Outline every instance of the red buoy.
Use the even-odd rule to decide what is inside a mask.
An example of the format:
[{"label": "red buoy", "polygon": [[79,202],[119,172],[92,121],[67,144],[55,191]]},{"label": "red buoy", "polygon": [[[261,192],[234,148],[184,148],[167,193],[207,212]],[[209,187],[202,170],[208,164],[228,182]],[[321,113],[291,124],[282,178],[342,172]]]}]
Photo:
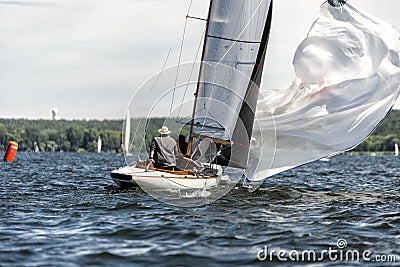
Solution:
[{"label": "red buoy", "polygon": [[6,161],[10,161],[10,162],[14,160],[18,147],[18,143],[14,142],[15,141],[10,141],[7,148],[6,153],[3,160]]}]

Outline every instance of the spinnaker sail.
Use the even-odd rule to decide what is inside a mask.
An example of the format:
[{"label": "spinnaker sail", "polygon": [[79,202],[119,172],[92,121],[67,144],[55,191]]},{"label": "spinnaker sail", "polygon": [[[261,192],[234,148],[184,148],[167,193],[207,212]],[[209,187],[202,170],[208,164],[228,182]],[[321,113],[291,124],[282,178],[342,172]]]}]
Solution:
[{"label": "spinnaker sail", "polygon": [[[259,101],[256,114],[256,119],[262,136],[267,137],[271,131],[276,129],[276,143],[268,142],[268,138],[257,140],[252,146],[251,150],[262,150],[260,158],[250,159],[246,175],[254,181],[262,179],[306,163],[337,154],[352,148],[364,140],[392,108],[400,93],[400,33],[389,24],[347,3],[336,6],[325,3],[321,7],[319,16],[312,26],[307,36],[297,49],[293,61],[296,76],[292,85],[283,90],[262,90],[264,98]],[[263,154],[274,151],[274,159],[272,165],[263,163]]]}]

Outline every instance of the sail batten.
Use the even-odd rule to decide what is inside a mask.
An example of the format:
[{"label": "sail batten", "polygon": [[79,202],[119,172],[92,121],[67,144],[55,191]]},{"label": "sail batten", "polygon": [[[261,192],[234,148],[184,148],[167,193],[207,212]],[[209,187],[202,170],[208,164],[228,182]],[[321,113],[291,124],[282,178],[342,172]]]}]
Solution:
[{"label": "sail batten", "polygon": [[243,43],[249,43],[258,44],[262,42],[260,41],[256,41],[246,40],[242,40],[229,38],[217,36],[209,35],[207,35],[207,37],[212,38],[224,40],[229,41]]}]

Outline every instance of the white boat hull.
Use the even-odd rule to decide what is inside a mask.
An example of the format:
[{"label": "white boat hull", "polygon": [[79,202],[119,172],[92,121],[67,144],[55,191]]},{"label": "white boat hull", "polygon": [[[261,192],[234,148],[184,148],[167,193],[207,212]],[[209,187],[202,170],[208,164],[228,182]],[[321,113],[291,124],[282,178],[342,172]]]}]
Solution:
[{"label": "white boat hull", "polygon": [[111,171],[110,175],[117,184],[123,188],[139,186],[145,189],[147,188],[174,189],[199,189],[218,186],[219,176],[200,177],[193,175],[189,175],[175,174],[167,171],[157,170],[148,170],[141,168],[127,166]]}]

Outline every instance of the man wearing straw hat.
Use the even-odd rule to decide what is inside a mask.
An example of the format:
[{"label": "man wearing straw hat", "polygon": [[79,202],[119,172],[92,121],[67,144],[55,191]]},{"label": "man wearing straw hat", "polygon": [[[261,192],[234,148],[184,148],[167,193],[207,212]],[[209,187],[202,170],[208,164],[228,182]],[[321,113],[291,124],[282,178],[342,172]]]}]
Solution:
[{"label": "man wearing straw hat", "polygon": [[154,168],[160,168],[170,170],[174,170],[176,165],[176,159],[178,152],[177,146],[177,142],[172,138],[168,135],[172,132],[165,126],[164,126],[157,131],[160,133],[160,137],[153,137],[150,148],[150,155],[149,159],[154,160]]}]

